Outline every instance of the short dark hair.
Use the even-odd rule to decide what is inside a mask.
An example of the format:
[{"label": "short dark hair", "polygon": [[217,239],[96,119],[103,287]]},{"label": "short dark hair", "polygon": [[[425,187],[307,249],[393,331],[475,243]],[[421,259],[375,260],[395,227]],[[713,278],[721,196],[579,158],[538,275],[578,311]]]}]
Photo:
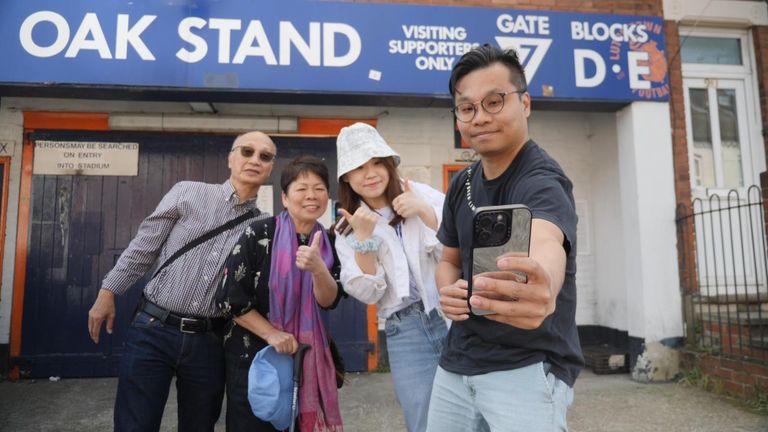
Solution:
[{"label": "short dark hair", "polygon": [[475,70],[487,67],[496,63],[500,63],[507,67],[510,72],[511,81],[518,90],[527,90],[527,84],[525,74],[517,53],[514,49],[503,50],[487,43],[464,54],[455,65],[452,70],[449,82],[449,89],[451,96],[455,98],[456,85],[459,80]]},{"label": "short dark hair", "polygon": [[289,186],[301,175],[311,173],[316,175],[321,178],[328,190],[330,191],[329,182],[329,176],[328,167],[322,159],[311,155],[299,155],[290,161],[282,171],[280,181],[282,192],[287,194]]}]

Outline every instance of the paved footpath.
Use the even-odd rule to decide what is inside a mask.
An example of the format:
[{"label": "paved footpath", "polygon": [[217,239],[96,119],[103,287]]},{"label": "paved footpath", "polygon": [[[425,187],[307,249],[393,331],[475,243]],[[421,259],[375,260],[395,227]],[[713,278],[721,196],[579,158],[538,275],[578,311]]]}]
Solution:
[{"label": "paved footpath", "polygon": [[[757,414],[715,395],[673,383],[653,384],[642,384],[632,381],[628,375],[597,375],[585,370],[577,381],[575,402],[569,413],[569,427],[571,432],[727,432],[768,431],[768,416]],[[116,379],[64,379],[57,382],[45,380],[25,380],[17,382],[0,382],[0,431],[27,432],[37,431],[66,432],[110,431]],[[402,416],[393,394],[390,374],[351,374],[340,395],[346,432],[405,432]],[[175,396],[172,392],[162,426],[162,431],[175,431]],[[223,420],[219,421],[216,432],[224,432]]]}]

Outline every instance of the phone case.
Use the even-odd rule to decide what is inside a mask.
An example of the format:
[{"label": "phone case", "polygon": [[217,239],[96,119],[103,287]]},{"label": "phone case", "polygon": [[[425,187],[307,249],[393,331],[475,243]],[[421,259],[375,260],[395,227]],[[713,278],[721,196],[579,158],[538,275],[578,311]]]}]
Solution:
[{"label": "phone case", "polygon": [[[518,204],[479,207],[474,211],[472,245],[470,254],[471,264],[470,268],[471,274],[467,276],[468,286],[467,302],[473,293],[473,278],[482,273],[488,273],[499,272],[496,263],[497,257],[512,252],[517,253],[521,256],[528,256],[529,250],[532,213],[528,207]],[[513,273],[505,272],[497,275],[497,277],[508,278],[526,281],[526,275],[522,273]],[[470,311],[475,315],[487,315],[492,313],[491,311],[476,309],[470,305]]]}]

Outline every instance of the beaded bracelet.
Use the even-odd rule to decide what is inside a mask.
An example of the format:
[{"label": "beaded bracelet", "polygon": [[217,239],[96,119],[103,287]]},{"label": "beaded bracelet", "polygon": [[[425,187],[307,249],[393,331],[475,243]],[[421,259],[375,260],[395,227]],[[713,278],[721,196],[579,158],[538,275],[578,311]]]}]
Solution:
[{"label": "beaded bracelet", "polygon": [[375,235],[365,240],[360,241],[353,235],[347,235],[346,240],[347,244],[356,252],[365,253],[373,252],[377,252],[383,240],[380,237]]}]

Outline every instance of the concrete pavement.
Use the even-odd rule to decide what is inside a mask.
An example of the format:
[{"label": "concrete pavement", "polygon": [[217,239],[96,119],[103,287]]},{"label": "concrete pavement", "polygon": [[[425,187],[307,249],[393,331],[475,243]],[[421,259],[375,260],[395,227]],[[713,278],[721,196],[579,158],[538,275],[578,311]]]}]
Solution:
[{"label": "concrete pavement", "polygon": [[[632,381],[628,375],[597,375],[585,370],[577,381],[575,401],[568,418],[570,432],[649,432],[653,431],[694,432],[728,432],[768,431],[768,416],[757,414],[715,395],[696,389],[672,383],[654,384],[642,384]],[[27,432],[48,431],[69,432],[110,431],[116,379],[64,379],[57,382],[43,380],[0,383],[0,431]],[[405,432],[402,417],[393,393],[390,374],[348,374],[349,381],[342,390],[340,396],[346,432]],[[162,431],[174,431],[176,414],[175,396],[172,392],[165,414]],[[216,431],[225,431],[221,419]]]}]

